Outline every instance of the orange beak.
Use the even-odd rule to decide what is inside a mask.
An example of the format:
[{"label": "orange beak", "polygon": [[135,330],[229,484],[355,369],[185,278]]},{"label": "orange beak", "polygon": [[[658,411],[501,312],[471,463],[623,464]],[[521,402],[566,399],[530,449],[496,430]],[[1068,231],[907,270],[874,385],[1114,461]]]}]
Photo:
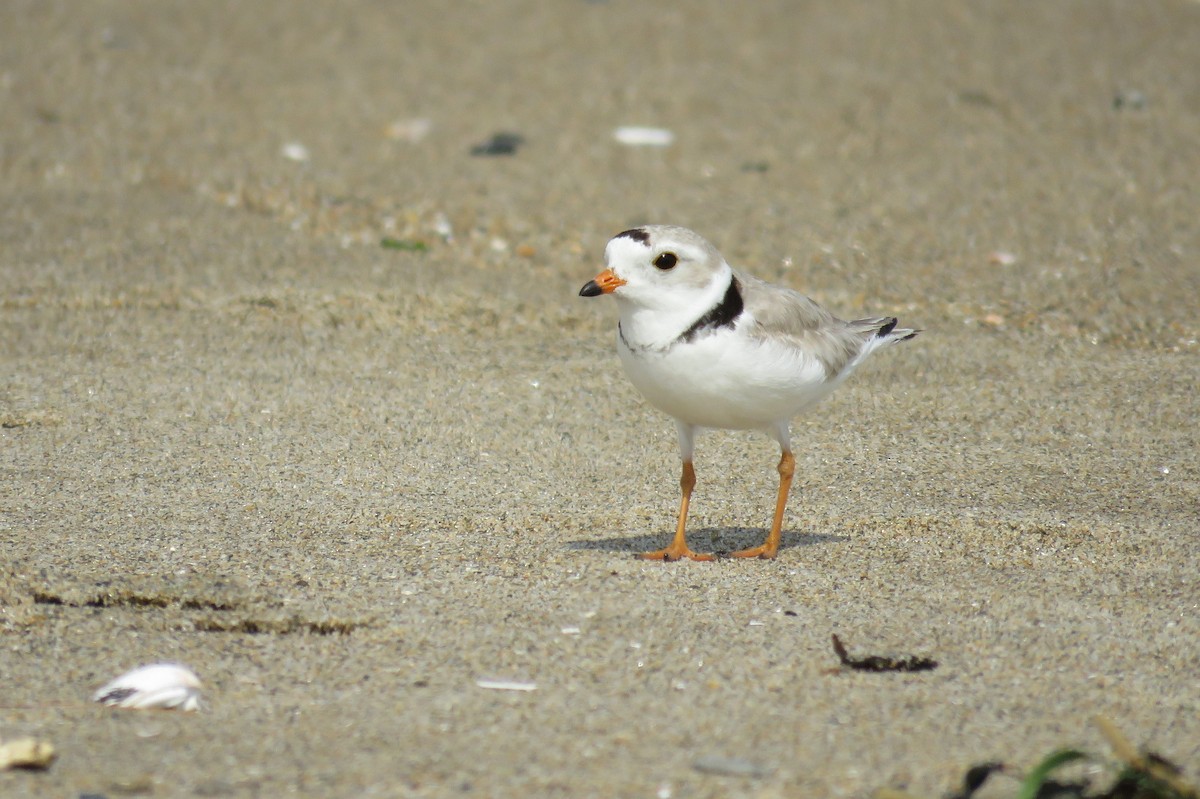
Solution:
[{"label": "orange beak", "polygon": [[579,293],[579,296],[592,297],[611,293],[621,286],[625,285],[627,281],[616,276],[611,269],[606,269],[583,286]]}]

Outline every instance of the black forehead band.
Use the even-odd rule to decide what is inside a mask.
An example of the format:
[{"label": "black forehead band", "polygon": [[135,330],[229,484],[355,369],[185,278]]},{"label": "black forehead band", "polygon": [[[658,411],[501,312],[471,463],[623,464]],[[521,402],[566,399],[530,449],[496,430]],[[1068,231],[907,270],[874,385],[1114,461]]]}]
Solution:
[{"label": "black forehead band", "polygon": [[650,235],[644,229],[638,228],[623,231],[613,237],[616,238],[626,237],[646,245],[650,244]]}]

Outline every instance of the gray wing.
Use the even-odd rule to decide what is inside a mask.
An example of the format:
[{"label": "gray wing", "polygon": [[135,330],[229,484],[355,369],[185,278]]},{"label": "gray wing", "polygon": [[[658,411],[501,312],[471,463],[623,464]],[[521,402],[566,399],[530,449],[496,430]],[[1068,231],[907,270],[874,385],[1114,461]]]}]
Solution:
[{"label": "gray wing", "polygon": [[835,316],[806,296],[788,288],[773,285],[759,279],[738,273],[737,277],[742,287],[745,306],[756,322],[750,333],[763,338],[782,339],[815,357],[822,365],[830,378],[840,374],[862,351],[867,342],[877,336],[889,336],[898,333],[916,334],[912,331],[894,331],[895,318],[883,317],[846,321]]}]

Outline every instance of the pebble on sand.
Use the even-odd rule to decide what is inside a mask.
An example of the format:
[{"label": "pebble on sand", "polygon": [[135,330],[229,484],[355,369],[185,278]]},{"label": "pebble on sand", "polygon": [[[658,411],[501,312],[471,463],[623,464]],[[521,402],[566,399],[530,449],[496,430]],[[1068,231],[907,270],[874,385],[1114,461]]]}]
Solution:
[{"label": "pebble on sand", "polygon": [[757,778],[769,776],[773,770],[763,765],[744,758],[713,755],[705,755],[697,758],[692,765],[694,769],[703,773],[718,775]]},{"label": "pebble on sand", "polygon": [[518,148],[525,143],[524,137],[514,132],[496,132],[487,140],[472,147],[470,153],[474,156],[507,156],[515,154]]},{"label": "pebble on sand", "polygon": [[0,743],[0,771],[11,769],[43,770],[49,768],[57,755],[54,746],[48,742],[29,738],[21,738]]},{"label": "pebble on sand", "polygon": [[398,120],[387,126],[385,133],[389,139],[405,141],[412,143],[416,143],[426,138],[433,128],[433,120],[426,118],[415,118]]}]

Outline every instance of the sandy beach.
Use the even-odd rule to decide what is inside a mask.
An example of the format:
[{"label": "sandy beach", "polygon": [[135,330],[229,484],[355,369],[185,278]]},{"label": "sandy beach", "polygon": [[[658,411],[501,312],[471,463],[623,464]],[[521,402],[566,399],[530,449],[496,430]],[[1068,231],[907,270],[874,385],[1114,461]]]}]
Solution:
[{"label": "sandy beach", "polygon": [[[1200,3],[642,3],[40,2],[12,0],[0,10],[0,737],[51,741],[59,755],[48,771],[0,771],[0,797],[864,797],[885,786],[940,798],[977,762],[1001,760],[1018,776],[1059,746],[1107,753],[1095,715],[1200,777]],[[877,355],[831,398],[793,423],[797,479],[777,560],[661,564],[634,559],[672,534],[679,480],[674,424],[635,393],[616,360],[614,304],[577,297],[614,233],[643,222],[687,225],[711,240],[736,267],[805,292],[840,316],[896,315],[923,335]],[[699,439],[690,533],[696,547],[726,552],[760,542],[774,503],[778,447],[761,434],[716,432]],[[185,662],[202,677],[204,706],[198,713],[116,710],[89,701],[94,689],[134,665]],[[936,658],[934,671],[880,675],[838,669],[832,633],[855,653]],[[624,124],[671,130],[670,146],[626,146],[612,136]],[[471,154],[498,134],[514,134],[511,154]],[[1017,780],[1001,774],[979,796],[1011,796]]]}]

